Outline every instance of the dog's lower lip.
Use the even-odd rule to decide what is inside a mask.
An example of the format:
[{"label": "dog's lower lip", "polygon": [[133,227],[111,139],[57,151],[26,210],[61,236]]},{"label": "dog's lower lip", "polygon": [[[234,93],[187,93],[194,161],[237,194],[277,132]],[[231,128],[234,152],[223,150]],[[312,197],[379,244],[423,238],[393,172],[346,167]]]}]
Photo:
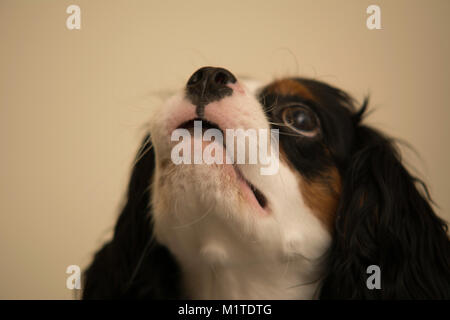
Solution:
[{"label": "dog's lower lip", "polygon": [[235,166],[235,171],[236,171],[239,178],[240,179],[244,182],[251,191],[256,200],[260,207],[264,210],[266,210],[267,206],[267,199],[262,192],[258,189],[243,176],[240,170],[236,167]]},{"label": "dog's lower lip", "polygon": [[265,196],[253,185],[248,182],[246,183],[249,183],[249,185],[254,195],[260,206],[264,209],[265,209],[267,204],[267,200]]}]

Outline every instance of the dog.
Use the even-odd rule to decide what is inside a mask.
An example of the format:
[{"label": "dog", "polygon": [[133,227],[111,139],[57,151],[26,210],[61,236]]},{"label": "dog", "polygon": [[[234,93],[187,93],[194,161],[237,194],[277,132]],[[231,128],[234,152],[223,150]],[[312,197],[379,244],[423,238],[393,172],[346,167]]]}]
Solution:
[{"label": "dog", "polygon": [[[83,299],[424,299],[450,299],[450,246],[446,223],[434,213],[426,186],[405,168],[393,140],[363,123],[368,103],[367,97],[360,107],[348,93],[322,82],[304,78],[283,78],[262,86],[253,81],[239,80],[225,68],[203,67],[195,72],[181,91],[170,98],[149,117],[148,131],[137,154],[129,183],[126,202],[116,224],[113,238],[96,253],[92,263],[84,273]],[[178,164],[173,161],[174,148],[173,131],[192,133],[197,123],[202,124],[201,134],[213,128],[223,133],[229,129],[264,129],[276,131],[278,142],[272,137],[267,140],[279,160],[276,173],[261,175],[262,163],[246,163]],[[199,141],[202,147],[215,146],[217,150],[228,151],[230,139],[222,140]],[[378,284],[372,287],[369,270],[378,270]]]}]

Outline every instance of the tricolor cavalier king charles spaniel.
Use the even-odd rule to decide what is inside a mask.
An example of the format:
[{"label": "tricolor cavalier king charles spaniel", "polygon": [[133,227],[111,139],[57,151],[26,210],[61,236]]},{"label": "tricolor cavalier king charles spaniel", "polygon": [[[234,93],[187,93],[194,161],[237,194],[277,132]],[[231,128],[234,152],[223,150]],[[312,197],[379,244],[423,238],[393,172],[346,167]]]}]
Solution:
[{"label": "tricolor cavalier king charles spaniel", "polygon": [[[303,78],[280,79],[261,87],[254,82],[240,80],[224,68],[203,67],[191,76],[183,90],[169,99],[150,117],[147,134],[138,152],[131,175],[125,204],[116,224],[113,238],[96,253],[92,263],[85,272],[83,299],[133,298],[167,299],[450,299],[450,246],[446,223],[434,213],[426,187],[404,167],[393,141],[378,131],[362,123],[368,100],[359,107],[347,93],[322,82]],[[279,169],[274,175],[261,175],[260,164],[175,164],[170,157],[174,144],[170,136],[176,128],[192,130],[195,120],[202,121],[204,129],[279,129]],[[382,288],[369,288],[367,268],[372,265],[379,266]]]}]

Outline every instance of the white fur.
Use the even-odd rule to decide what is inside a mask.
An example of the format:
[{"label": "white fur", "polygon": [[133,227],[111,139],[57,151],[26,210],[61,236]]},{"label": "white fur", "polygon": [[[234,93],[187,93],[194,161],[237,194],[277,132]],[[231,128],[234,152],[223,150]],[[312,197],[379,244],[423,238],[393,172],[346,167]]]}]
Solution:
[{"label": "white fur", "polygon": [[[216,299],[312,299],[319,290],[322,262],[330,241],[330,235],[304,202],[300,189],[299,176],[281,161],[278,173],[270,176],[261,176],[259,165],[238,165],[242,174],[265,195],[268,201],[269,212],[264,215],[242,197],[241,188],[233,174],[234,170],[231,165],[173,165],[169,155],[174,143],[170,141],[170,131],[176,121],[195,117],[195,107],[186,100],[182,92],[170,99],[152,115],[149,126],[156,155],[156,168],[152,183],[155,232],[157,240],[167,246],[182,267],[185,298]],[[206,119],[219,124],[222,128],[270,128],[262,107],[256,99],[253,90],[238,82],[240,91],[235,89],[232,95],[205,107]]]}]

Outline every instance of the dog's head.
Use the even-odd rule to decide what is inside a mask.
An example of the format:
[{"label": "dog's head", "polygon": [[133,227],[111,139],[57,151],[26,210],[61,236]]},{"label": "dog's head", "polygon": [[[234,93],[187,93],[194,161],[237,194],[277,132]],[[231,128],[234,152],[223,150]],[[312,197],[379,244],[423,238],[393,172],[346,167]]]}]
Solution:
[{"label": "dog's head", "polygon": [[[353,99],[343,91],[314,80],[299,78],[280,79],[267,85],[237,79],[231,72],[222,68],[204,67],[195,72],[182,90],[154,111],[149,120],[149,133],[140,150],[130,184],[127,203],[117,225],[114,239],[99,253],[87,273],[85,297],[95,297],[101,285],[96,277],[102,268],[121,263],[123,281],[109,286],[111,296],[118,295],[223,298],[312,298],[320,291],[322,297],[413,297],[444,296],[448,294],[450,249],[445,225],[433,212],[426,197],[415,186],[415,180],[402,165],[391,141],[376,131],[361,123],[367,102],[357,109]],[[370,290],[366,285],[367,269],[371,265],[378,265],[383,273],[381,290]],[[148,274],[158,270],[161,284]]]}]

